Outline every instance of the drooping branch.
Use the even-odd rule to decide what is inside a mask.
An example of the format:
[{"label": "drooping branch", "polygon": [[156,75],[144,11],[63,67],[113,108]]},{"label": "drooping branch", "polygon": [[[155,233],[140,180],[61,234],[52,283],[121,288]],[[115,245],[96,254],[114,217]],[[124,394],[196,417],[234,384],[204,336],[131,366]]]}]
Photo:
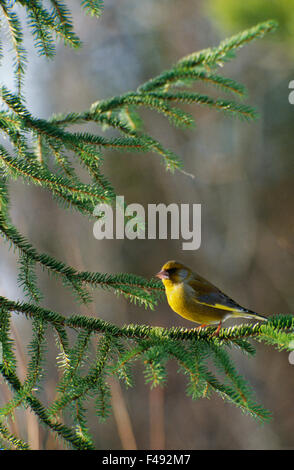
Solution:
[{"label": "drooping branch", "polygon": [[[47,426],[60,437],[70,444],[73,448],[80,449],[84,449],[93,450],[94,448],[88,441],[84,439],[75,432],[72,429],[57,421],[52,419],[46,409],[37,398],[30,394],[26,397],[25,401],[43,424]],[[22,386],[16,374],[10,371],[6,371],[0,363],[0,372],[5,380],[7,382],[14,392],[19,393],[23,392]]]}]

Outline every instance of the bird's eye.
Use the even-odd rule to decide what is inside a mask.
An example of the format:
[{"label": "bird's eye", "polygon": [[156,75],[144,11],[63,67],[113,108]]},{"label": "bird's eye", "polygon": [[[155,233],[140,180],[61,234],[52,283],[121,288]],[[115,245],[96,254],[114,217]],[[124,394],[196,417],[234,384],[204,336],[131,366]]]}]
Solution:
[{"label": "bird's eye", "polygon": [[169,274],[174,274],[177,270],[177,268],[170,268],[166,270]]}]

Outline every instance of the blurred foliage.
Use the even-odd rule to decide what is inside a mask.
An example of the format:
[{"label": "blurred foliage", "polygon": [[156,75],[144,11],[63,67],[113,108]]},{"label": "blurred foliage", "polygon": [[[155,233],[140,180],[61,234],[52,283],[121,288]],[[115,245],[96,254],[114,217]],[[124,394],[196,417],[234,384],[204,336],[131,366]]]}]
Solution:
[{"label": "blurred foliage", "polygon": [[236,31],[240,29],[245,28],[257,22],[265,20],[267,18],[273,18],[280,24],[276,35],[272,40],[276,42],[279,38],[284,44],[290,53],[294,55],[294,45],[292,40],[294,32],[294,12],[292,0],[248,0],[245,2],[233,0],[211,0],[205,2],[208,13],[215,19],[219,26],[223,27],[227,31]]}]

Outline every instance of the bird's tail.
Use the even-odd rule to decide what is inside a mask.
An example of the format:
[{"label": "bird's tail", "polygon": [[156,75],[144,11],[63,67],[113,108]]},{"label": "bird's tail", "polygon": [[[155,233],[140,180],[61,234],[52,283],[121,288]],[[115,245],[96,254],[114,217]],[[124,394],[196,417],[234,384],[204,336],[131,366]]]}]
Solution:
[{"label": "bird's tail", "polygon": [[268,321],[268,318],[265,316],[261,315],[249,310],[245,310],[243,311],[235,311],[234,314],[235,317],[240,317],[244,318],[253,319],[264,321]]}]

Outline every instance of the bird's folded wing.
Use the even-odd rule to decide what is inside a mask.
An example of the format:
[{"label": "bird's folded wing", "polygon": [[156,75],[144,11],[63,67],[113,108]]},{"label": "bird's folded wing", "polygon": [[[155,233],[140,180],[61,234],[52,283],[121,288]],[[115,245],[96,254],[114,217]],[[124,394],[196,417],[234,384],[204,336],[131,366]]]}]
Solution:
[{"label": "bird's folded wing", "polygon": [[194,280],[189,281],[189,285],[194,289],[195,293],[195,301],[198,303],[223,310],[234,311],[246,312],[246,310],[212,284],[207,281],[199,276],[195,276]]}]

